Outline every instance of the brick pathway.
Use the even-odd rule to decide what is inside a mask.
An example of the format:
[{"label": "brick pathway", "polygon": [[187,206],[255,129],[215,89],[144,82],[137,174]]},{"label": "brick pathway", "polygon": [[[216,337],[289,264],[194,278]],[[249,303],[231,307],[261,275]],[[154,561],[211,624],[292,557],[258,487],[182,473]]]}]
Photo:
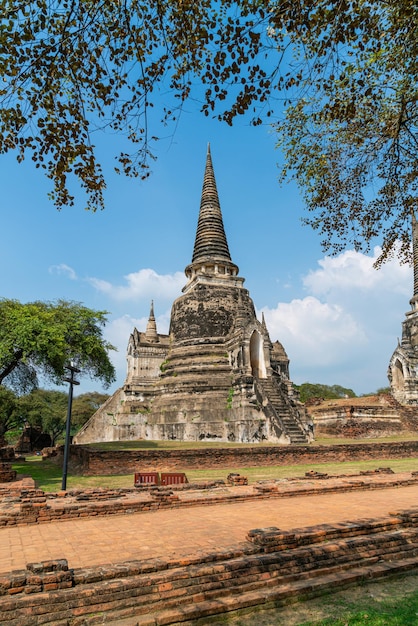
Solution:
[{"label": "brick pathway", "polygon": [[0,528],[0,573],[25,568],[27,563],[44,560],[66,558],[70,568],[76,568],[121,562],[127,560],[152,558],[160,556],[186,556],[197,552],[220,549],[245,541],[246,534],[249,529],[272,526],[287,529],[340,521],[383,516],[390,512],[418,507],[418,485],[403,487],[322,495],[276,498],[238,503],[164,510],[126,515],[112,515],[33,525]]}]

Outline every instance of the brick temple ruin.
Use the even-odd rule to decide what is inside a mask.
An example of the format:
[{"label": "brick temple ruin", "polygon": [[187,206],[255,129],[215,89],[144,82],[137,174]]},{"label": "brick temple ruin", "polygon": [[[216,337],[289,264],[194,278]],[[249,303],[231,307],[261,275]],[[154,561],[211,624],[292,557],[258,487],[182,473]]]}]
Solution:
[{"label": "brick temple ruin", "polygon": [[418,400],[418,226],[416,218],[412,213],[413,288],[413,295],[410,301],[411,310],[406,313],[402,326],[402,337],[391,357],[388,369],[388,378],[391,392],[357,398],[335,399],[315,399],[307,404],[307,410],[315,424],[315,433],[319,436],[345,437],[353,439],[364,437],[380,437],[416,433],[418,428],[418,416],[417,412]]},{"label": "brick temple ruin", "polygon": [[181,295],[172,305],[169,335],[158,333],[152,304],[145,333],[134,329],[129,339],[127,351],[127,376],[124,384],[92,417],[74,438],[74,442],[80,444],[95,442],[142,439],[161,440],[244,442],[270,441],[283,444],[308,443],[313,436],[308,424],[309,419],[289,377],[289,359],[280,341],[272,342],[264,318],[257,320],[253,302],[236,265],[231,258],[226,237],[210,151],[208,146],[196,236],[191,263],[185,269],[187,280]]}]

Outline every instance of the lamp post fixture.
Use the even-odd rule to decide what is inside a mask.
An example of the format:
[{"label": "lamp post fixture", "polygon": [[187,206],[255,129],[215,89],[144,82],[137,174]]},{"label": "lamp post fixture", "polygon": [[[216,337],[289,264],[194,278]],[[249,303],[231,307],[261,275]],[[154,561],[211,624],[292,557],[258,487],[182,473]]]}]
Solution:
[{"label": "lamp post fixture", "polygon": [[66,430],[64,452],[63,468],[62,485],[62,490],[65,491],[66,490],[68,462],[70,442],[71,416],[72,410],[73,388],[74,385],[79,385],[80,383],[74,379],[74,375],[81,371],[70,362],[70,365],[64,367],[70,371],[70,375],[63,380],[69,383],[69,389],[68,404],[66,424]]}]

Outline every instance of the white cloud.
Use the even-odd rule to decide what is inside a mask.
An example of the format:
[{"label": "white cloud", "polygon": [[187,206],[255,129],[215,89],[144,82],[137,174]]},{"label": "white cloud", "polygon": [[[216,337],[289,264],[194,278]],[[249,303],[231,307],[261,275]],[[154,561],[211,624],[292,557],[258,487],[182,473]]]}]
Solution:
[{"label": "white cloud", "polygon": [[321,382],[325,384],[341,384],[352,388],[358,393],[366,393],[388,385],[386,374],[388,363],[397,341],[413,287],[412,269],[393,260],[376,270],[372,266],[381,251],[375,247],[372,257],[353,251],[347,251],[335,257],[324,257],[318,261],[319,269],[311,270],[302,278],[302,283],[308,295],[301,299],[295,299],[288,303],[280,302],[273,308],[262,308],[272,340],[278,339],[282,342],[291,362],[291,377],[298,382]]},{"label": "white cloud", "polygon": [[275,309],[263,309],[267,325],[272,339],[278,338],[283,344],[293,362],[315,363],[319,366],[330,365],[337,360],[347,360],[360,344],[366,344],[368,340],[363,328],[351,315],[340,306],[323,302],[312,296],[301,299],[296,299],[288,303],[279,303]]},{"label": "white cloud", "polygon": [[139,298],[158,299],[173,299],[181,295],[181,289],[186,284],[186,279],[183,272],[178,272],[171,274],[161,275],[151,269],[142,269],[137,272],[130,273],[124,277],[127,285],[114,285],[107,281],[96,278],[88,278],[87,280],[99,291],[118,301],[135,300]]},{"label": "white cloud", "polygon": [[69,279],[73,280],[77,280],[77,275],[73,268],[65,264],[60,264],[58,265],[54,265],[50,266],[48,270],[50,274],[66,275]]},{"label": "white cloud", "polygon": [[412,269],[406,265],[400,265],[396,259],[389,261],[378,270],[374,269],[373,265],[382,251],[379,247],[375,247],[372,256],[367,255],[350,250],[335,257],[325,257],[317,262],[321,269],[312,270],[303,278],[303,284],[314,295],[329,295],[335,292],[349,292],[369,291],[375,289],[394,292],[407,296],[411,293],[410,277]]}]

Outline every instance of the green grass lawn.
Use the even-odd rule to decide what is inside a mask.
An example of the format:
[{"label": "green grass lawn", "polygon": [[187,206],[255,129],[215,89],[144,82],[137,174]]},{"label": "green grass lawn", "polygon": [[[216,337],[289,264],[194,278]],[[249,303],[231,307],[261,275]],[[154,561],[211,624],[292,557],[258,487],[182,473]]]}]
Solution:
[{"label": "green grass lawn", "polygon": [[[342,463],[324,463],[282,466],[254,467],[235,467],[197,470],[183,470],[179,467],[179,471],[185,471],[189,482],[200,482],[216,480],[226,480],[227,475],[231,472],[239,473],[247,477],[250,485],[260,480],[279,479],[304,476],[306,472],[313,470],[331,475],[352,474],[358,473],[363,470],[371,470],[381,467],[389,467],[395,472],[405,472],[418,471],[418,458],[409,458],[405,459],[384,459],[346,462]],[[21,475],[30,475],[35,481],[37,487],[48,492],[55,492],[61,490],[62,470],[56,463],[48,459],[44,460],[39,456],[28,455],[25,461],[13,462],[13,468]],[[67,478],[67,489],[80,489],[93,487],[114,488],[125,488],[133,486],[133,473],[122,475],[81,476],[72,474],[70,469]],[[138,471],[142,470],[138,466]]]},{"label": "green grass lawn", "polygon": [[418,571],[410,574],[356,585],[333,593],[329,592],[319,597],[310,599],[283,607],[264,610],[243,612],[228,616],[222,621],[219,617],[213,622],[220,625],[242,626],[310,626],[418,626]]}]

